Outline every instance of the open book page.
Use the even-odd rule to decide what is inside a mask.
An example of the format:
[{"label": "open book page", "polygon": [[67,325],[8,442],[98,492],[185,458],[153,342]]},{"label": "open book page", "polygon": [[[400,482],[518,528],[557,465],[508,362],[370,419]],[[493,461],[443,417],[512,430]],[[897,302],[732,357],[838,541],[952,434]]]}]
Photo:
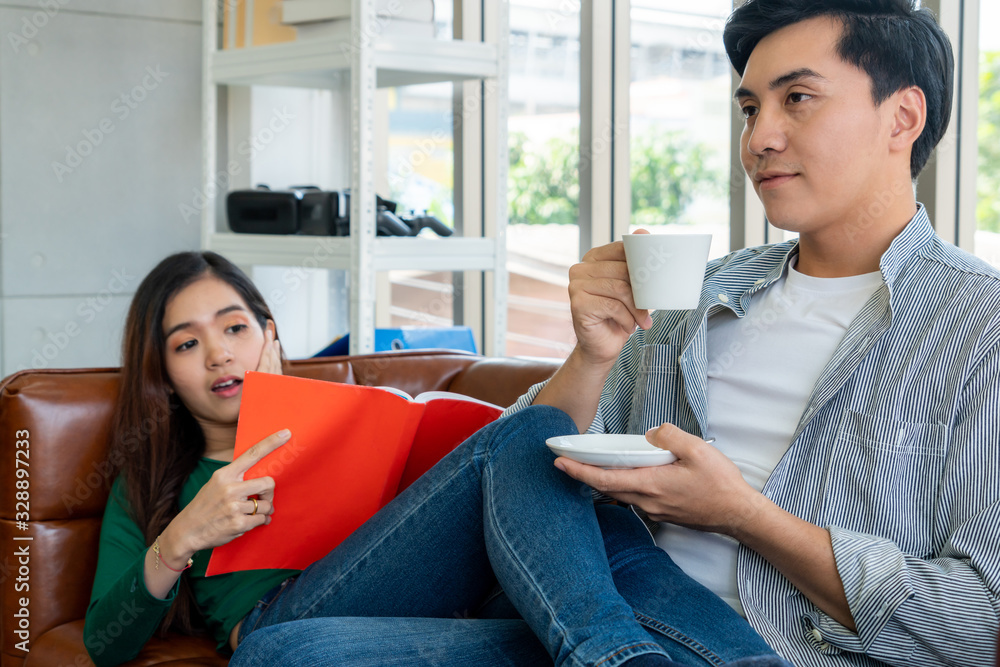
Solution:
[{"label": "open book page", "polygon": [[477,398],[453,392],[443,391],[433,391],[423,392],[414,397],[403,390],[394,387],[386,386],[378,386],[373,388],[375,388],[387,391],[408,400],[420,403],[427,403],[434,400],[443,399],[459,401],[466,401],[476,403],[498,409],[502,412],[503,408]]},{"label": "open book page", "polygon": [[421,393],[413,399],[415,402],[427,403],[434,400],[443,399],[472,402],[498,409],[502,412],[503,408],[477,398],[457,393],[444,391],[430,391]]}]

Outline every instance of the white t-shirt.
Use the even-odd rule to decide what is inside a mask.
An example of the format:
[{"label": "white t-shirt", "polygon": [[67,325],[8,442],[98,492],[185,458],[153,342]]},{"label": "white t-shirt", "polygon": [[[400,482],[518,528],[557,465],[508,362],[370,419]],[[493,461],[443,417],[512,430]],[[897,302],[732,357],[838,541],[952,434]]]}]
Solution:
[{"label": "white t-shirt", "polygon": [[[880,272],[840,278],[817,278],[797,272],[790,261],[787,275],[753,297],[742,320],[726,308],[708,319],[708,425],[707,438],[716,437],[714,445],[734,462],[750,485],[760,491],[788,447],[815,385],[855,316],[884,281]],[[656,541],[685,572],[723,598],[735,610],[743,615],[738,593],[736,571],[738,543],[727,536],[688,529],[671,524],[662,524],[656,535]]]}]

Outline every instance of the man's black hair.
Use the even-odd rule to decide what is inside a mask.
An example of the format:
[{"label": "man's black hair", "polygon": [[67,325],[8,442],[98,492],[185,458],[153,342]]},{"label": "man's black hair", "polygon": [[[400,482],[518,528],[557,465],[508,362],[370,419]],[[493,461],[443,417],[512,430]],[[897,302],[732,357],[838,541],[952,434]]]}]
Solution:
[{"label": "man's black hair", "polygon": [[911,178],[915,180],[945,132],[950,118],[954,80],[954,59],[949,39],[928,8],[916,8],[913,0],[749,0],[731,14],[724,31],[724,44],[731,63],[741,77],[753,50],[762,39],[781,28],[818,16],[829,16],[843,23],[843,33],[837,47],[840,58],[865,72],[872,79],[872,95],[876,107],[895,93],[911,86],[920,87],[927,100],[927,116],[925,128],[913,146],[911,154]]}]

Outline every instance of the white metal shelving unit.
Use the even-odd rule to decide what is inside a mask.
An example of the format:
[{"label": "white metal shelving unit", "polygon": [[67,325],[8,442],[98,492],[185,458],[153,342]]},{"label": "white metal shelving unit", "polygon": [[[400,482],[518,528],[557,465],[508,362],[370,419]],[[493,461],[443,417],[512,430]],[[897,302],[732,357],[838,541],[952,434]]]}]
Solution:
[{"label": "white metal shelving unit", "polygon": [[[352,0],[353,33],[373,36],[350,45],[317,39],[220,51],[218,5],[215,0],[204,0],[203,9],[204,25],[217,28],[204,30],[202,180],[206,201],[202,211],[202,247],[221,253],[238,265],[300,265],[307,260],[312,267],[350,270],[351,354],[373,351],[375,320],[375,272],[393,270],[480,271],[492,273],[491,288],[494,306],[483,333],[485,354],[503,354],[505,347],[507,286],[506,262],[507,184],[506,136],[508,3],[504,0],[460,0],[462,13],[483,16],[484,41],[376,37],[374,0]],[[351,228],[349,237],[329,237],[233,234],[217,215],[217,193],[214,181],[219,165],[217,153],[218,85],[285,86],[304,88],[339,88],[348,77],[351,93]],[[465,236],[430,238],[375,237],[374,113],[376,88],[448,81],[456,82],[490,80],[489,92],[481,95],[484,131],[479,171],[484,179],[456,179],[484,189],[481,224],[463,224]],[[464,131],[466,122],[455,124],[455,133]],[[463,167],[456,154],[456,170]]]}]

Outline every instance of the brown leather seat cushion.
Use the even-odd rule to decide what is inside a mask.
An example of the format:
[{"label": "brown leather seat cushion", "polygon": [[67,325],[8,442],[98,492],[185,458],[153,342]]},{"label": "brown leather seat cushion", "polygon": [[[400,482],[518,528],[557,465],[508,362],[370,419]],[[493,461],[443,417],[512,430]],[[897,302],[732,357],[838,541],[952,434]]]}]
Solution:
[{"label": "brown leather seat cushion", "polygon": [[[0,463],[0,529],[0,543],[8,545],[0,559],[0,612],[6,620],[0,624],[0,667],[31,665],[91,665],[82,642],[83,617],[87,606],[96,565],[100,526],[113,472],[107,454],[108,429],[118,388],[118,369],[25,370],[0,382],[0,429],[7,447]],[[289,362],[287,373],[299,376],[354,384],[394,386],[415,395],[424,391],[449,390],[507,406],[530,386],[550,376],[559,364],[545,360],[486,359],[475,355],[445,351],[408,351]],[[153,640],[131,665],[190,664],[225,665],[227,660],[216,653],[212,640],[173,636],[166,640]],[[11,621],[22,597],[29,599],[31,652],[27,654],[15,647],[20,640]],[[17,592],[12,582],[20,566],[10,545],[29,547],[30,592]],[[27,507],[17,505],[14,493],[17,479],[29,481],[28,519],[25,529],[18,523]],[[27,459],[22,454],[22,475],[19,479],[15,439],[27,440]],[[135,434],[136,446],[142,446],[142,432]],[[32,540],[15,541],[15,536]]]},{"label": "brown leather seat cushion", "polygon": [[[216,652],[214,640],[203,637],[190,637],[172,634],[167,638],[152,638],[136,658],[127,664],[131,667],[144,667],[154,665],[206,665],[216,667],[225,667],[229,660]],[[53,628],[40,637],[24,661],[24,667],[44,667],[93,665],[84,649],[83,639],[84,621],[81,619]]]}]

